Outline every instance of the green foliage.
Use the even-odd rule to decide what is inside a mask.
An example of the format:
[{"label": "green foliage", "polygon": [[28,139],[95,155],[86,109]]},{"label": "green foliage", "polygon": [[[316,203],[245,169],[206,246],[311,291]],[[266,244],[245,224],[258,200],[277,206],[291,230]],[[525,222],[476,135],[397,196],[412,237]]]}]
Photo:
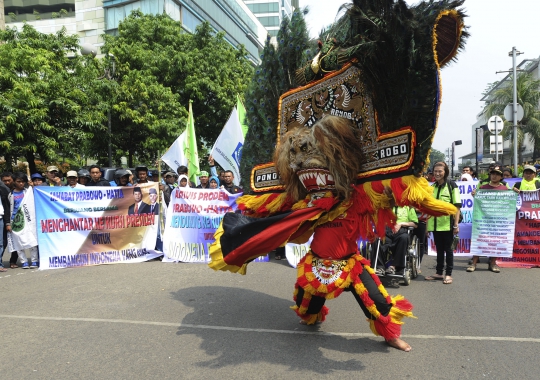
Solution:
[{"label": "green foliage", "polygon": [[[193,35],[184,32],[180,23],[173,20],[168,15],[144,15],[139,11],[135,11],[119,25],[119,36],[104,36],[106,42],[102,51],[114,53],[123,75],[136,71],[171,91],[178,106],[173,107],[173,103],[164,104],[166,110],[170,112],[172,107],[178,108],[176,124],[169,122],[173,129],[165,136],[156,135],[156,139],[151,142],[152,147],[168,147],[185,127],[185,118],[189,100],[193,100],[193,110],[197,135],[202,149],[205,141],[213,145],[236,103],[236,94],[245,92],[253,71],[245,50],[242,45],[236,50],[224,38],[223,33],[214,34],[211,26],[207,23],[200,24]],[[115,113],[124,108],[119,104],[115,104]]]},{"label": "green foliage", "polygon": [[[540,80],[534,79],[531,73],[519,73],[516,78],[517,96],[517,102],[524,108],[524,116],[519,124],[517,140],[518,148],[518,162],[522,162],[522,151],[521,149],[526,135],[534,145],[533,160],[540,157],[540,112],[539,108],[540,96]],[[513,86],[510,84],[499,89],[494,92],[484,108],[486,118],[496,115],[501,115],[502,119],[506,105],[513,102]],[[513,121],[505,121],[503,129],[501,133],[504,139],[510,139],[513,151],[514,138],[513,135]]]},{"label": "green foliage", "polygon": [[59,151],[69,154],[78,149],[77,142],[81,139],[86,139],[87,130],[99,122],[99,117],[89,106],[89,100],[82,81],[86,69],[80,56],[74,54],[78,49],[78,35],[67,35],[65,28],[55,34],[43,34],[36,31],[32,26],[25,24],[20,31],[10,28],[0,32],[0,105],[0,148],[8,161],[16,157],[26,157],[31,166],[31,170],[35,172],[34,157],[35,153],[46,161],[57,159]]},{"label": "green foliage", "polygon": [[446,156],[443,152],[439,151],[436,149],[432,148],[430,152],[429,159],[429,163],[430,167],[433,167],[434,164],[438,162],[445,162],[446,160]]},{"label": "green foliage", "polygon": [[286,16],[281,25],[277,38],[277,48],[267,40],[261,58],[262,62],[256,70],[245,96],[246,100],[246,116],[249,128],[243,149],[241,166],[240,170],[245,189],[249,188],[249,182],[252,168],[259,164],[271,162],[277,138],[278,106],[279,96],[297,86],[294,80],[294,71],[308,60],[314,50],[315,43],[309,41],[307,29],[302,11],[296,10],[289,21]]}]

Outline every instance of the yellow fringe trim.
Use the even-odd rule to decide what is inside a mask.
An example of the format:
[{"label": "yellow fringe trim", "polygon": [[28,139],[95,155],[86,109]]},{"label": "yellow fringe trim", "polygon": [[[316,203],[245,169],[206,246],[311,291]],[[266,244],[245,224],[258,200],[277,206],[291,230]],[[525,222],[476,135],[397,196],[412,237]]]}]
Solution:
[{"label": "yellow fringe trim", "polygon": [[281,207],[285,201],[287,197],[287,193],[282,193],[266,206],[267,209],[271,214],[277,212]]},{"label": "yellow fringe trim", "polygon": [[257,195],[246,195],[239,197],[236,201],[237,204],[243,204],[247,210],[256,210],[262,206],[272,194],[268,193],[269,194]]},{"label": "yellow fringe trim", "polygon": [[370,329],[375,336],[380,336],[380,335],[377,331],[375,327],[375,321],[372,319],[367,319],[367,320],[369,323]]},{"label": "yellow fringe trim", "polygon": [[[389,315],[391,323],[402,325],[405,323],[401,320],[406,317],[417,319],[417,317],[413,315],[412,311],[407,311],[401,310],[393,306],[390,310]],[[370,329],[375,336],[380,336],[375,327],[375,320],[371,319],[367,319],[370,325]],[[399,294],[398,296],[392,297],[392,303],[395,305],[396,302],[405,298]]]},{"label": "yellow fringe trim", "polygon": [[224,232],[222,221],[219,227],[214,234],[215,242],[210,246],[209,251],[209,255],[211,260],[208,266],[214,270],[228,271],[245,275],[247,271],[247,264],[245,264],[240,267],[233,265],[228,265],[224,260],[220,242],[220,239]]},{"label": "yellow fringe trim", "polygon": [[[462,18],[456,10],[452,9],[453,10],[445,10],[440,12],[437,17],[434,23],[433,31],[432,36],[432,48],[434,56],[434,59],[438,69],[445,64],[454,57],[459,46],[459,43],[463,29],[464,25]],[[445,16],[453,18],[458,24],[458,29],[456,38],[456,42],[451,52],[448,56],[444,58],[444,62],[440,62],[437,53],[436,49],[438,42],[438,36],[437,29],[440,19]]]},{"label": "yellow fringe trim", "polygon": [[457,212],[457,208],[453,205],[447,202],[439,200],[433,197],[433,189],[425,178],[421,177],[417,177],[410,175],[412,176],[406,176],[401,178],[402,182],[406,185],[406,189],[404,190],[402,199],[396,199],[397,204],[404,204],[407,200],[412,206],[417,205],[443,215],[452,215]]},{"label": "yellow fringe trim", "polygon": [[[413,315],[412,311],[401,310],[393,305],[389,313],[392,322],[398,324],[402,325],[403,324],[402,319],[405,317],[417,319],[417,317]],[[403,300],[405,298],[401,295],[397,295],[397,296],[391,298],[392,300],[392,304],[395,305],[397,301]]]}]

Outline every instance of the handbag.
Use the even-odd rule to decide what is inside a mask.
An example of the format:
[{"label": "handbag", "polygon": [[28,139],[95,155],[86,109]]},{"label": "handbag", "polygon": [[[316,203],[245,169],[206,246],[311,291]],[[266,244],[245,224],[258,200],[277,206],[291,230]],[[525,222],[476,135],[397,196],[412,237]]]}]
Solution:
[{"label": "handbag", "polygon": [[457,235],[455,235],[452,242],[451,246],[451,250],[454,251],[455,251],[458,245],[459,241],[459,236]]}]

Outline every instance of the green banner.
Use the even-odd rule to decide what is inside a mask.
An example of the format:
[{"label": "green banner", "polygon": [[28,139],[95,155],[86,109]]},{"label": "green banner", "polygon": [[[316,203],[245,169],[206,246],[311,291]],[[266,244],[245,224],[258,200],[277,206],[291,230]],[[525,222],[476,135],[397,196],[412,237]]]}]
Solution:
[{"label": "green banner", "polygon": [[479,256],[500,257],[512,257],[515,228],[516,209],[517,193],[511,190],[504,191],[494,190],[477,190],[474,199],[472,229],[471,250],[471,254]]}]

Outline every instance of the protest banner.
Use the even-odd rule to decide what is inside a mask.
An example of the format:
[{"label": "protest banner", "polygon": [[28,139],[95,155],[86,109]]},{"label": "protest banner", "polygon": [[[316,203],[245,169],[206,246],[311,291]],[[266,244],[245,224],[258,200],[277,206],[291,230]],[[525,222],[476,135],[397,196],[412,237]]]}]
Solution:
[{"label": "protest banner", "polygon": [[[472,193],[476,188],[478,183],[477,181],[472,182],[468,181],[457,181],[456,183],[459,189],[462,205],[460,210],[463,216],[463,221],[459,225],[459,241],[454,254],[456,256],[471,256],[470,250],[472,225],[473,207],[474,201]],[[427,241],[427,253],[430,255],[436,255],[436,249],[432,234],[429,234]]]},{"label": "protest banner", "polygon": [[[209,263],[208,248],[215,241],[214,234],[221,222],[226,212],[233,212],[237,209],[236,199],[243,194],[231,194],[222,189],[198,189],[184,187],[174,189],[171,194],[171,199],[167,210],[164,237],[164,262],[178,262]],[[255,261],[267,261],[267,257],[263,259],[258,259]]]},{"label": "protest banner", "polygon": [[130,187],[90,187],[82,188],[60,187],[35,187],[37,228],[40,256],[40,269],[63,268],[115,263],[140,262],[159,257],[162,253],[154,250],[158,233],[159,208],[153,203],[158,197],[150,197],[150,189],[157,194],[158,186],[157,182]]},{"label": "protest banner", "polygon": [[[38,244],[36,232],[36,219],[34,201],[34,194],[31,187],[25,191],[25,193],[18,210],[13,219],[11,227],[12,229],[11,233],[7,234],[8,241],[6,242],[8,247],[9,252],[19,251],[37,246]],[[3,212],[9,213],[9,209]]]},{"label": "protest banner", "polygon": [[503,267],[523,267],[527,268],[540,266],[540,190],[533,190],[531,191],[521,191],[518,196],[515,228],[516,230],[513,248],[512,257],[504,257],[497,260],[497,264]]},{"label": "protest banner", "polygon": [[517,193],[511,190],[503,191],[479,189],[476,193],[474,202],[473,213],[473,218],[471,238],[471,255],[494,257],[511,257],[514,241]]},{"label": "protest banner", "polygon": [[[285,246],[285,252],[286,258],[288,262],[291,267],[296,268],[301,259],[307,254],[310,249],[311,244],[313,236],[311,236],[307,242],[303,244],[287,243]],[[366,249],[371,248],[366,241],[358,240],[357,244],[359,251],[364,257],[368,257],[374,253],[368,252],[366,255]]]}]

